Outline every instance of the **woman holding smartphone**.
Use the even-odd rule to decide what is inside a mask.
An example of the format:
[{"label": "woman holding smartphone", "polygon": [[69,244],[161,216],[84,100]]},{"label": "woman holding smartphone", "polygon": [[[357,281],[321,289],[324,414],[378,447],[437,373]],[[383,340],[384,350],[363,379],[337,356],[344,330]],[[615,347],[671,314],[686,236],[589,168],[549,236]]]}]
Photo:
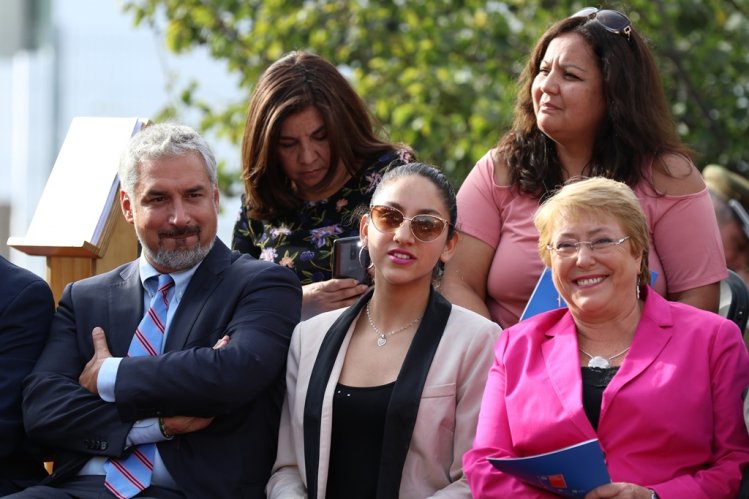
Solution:
[{"label": "woman holding smartphone", "polygon": [[308,318],[318,313],[350,305],[368,289],[354,279],[334,279],[332,271],[333,242],[338,238],[358,235],[355,209],[368,205],[375,187],[387,169],[413,160],[412,151],[405,146],[389,143],[378,136],[373,119],[366,105],[335,66],[318,55],[306,52],[291,52],[273,63],[260,77],[250,101],[242,147],[242,175],[245,188],[240,213],[233,232],[233,249],[288,267],[296,273],[303,287],[302,318]]},{"label": "woman holding smartphone", "polygon": [[270,498],[331,498],[426,498],[439,492],[441,497],[471,497],[462,469],[462,455],[472,444],[483,387],[492,360],[491,346],[501,330],[498,325],[441,297],[432,284],[435,270],[452,257],[458,237],[454,226],[457,214],[454,191],[444,175],[436,168],[413,162],[387,172],[376,189],[369,209],[360,222],[361,241],[371,256],[376,286],[349,308],[321,314],[298,325],[292,338],[287,367],[287,393],[283,411],[277,460],[266,491]]}]

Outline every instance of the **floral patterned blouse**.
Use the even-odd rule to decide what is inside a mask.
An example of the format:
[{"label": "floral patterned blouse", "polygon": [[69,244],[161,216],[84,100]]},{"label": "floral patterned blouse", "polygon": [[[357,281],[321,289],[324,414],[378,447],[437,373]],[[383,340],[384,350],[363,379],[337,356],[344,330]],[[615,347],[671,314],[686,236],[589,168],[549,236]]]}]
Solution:
[{"label": "floral patterned blouse", "polygon": [[374,190],[385,172],[396,166],[415,160],[408,149],[399,149],[381,154],[376,160],[362,169],[359,175],[353,177],[337,192],[325,200],[305,202],[298,212],[269,221],[252,220],[248,217],[244,195],[238,219],[234,227],[232,248],[243,253],[248,253],[259,259],[278,263],[294,270],[303,285],[332,278],[332,263],[333,241],[338,238],[358,235],[359,223],[355,209],[368,206]]}]

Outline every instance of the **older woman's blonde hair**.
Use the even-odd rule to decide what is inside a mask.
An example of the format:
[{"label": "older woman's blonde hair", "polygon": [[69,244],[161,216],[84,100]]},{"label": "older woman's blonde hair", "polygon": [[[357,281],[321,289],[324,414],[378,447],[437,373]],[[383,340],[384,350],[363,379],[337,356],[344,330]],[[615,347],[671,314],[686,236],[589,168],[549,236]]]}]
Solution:
[{"label": "older woman's blonde hair", "polygon": [[621,236],[629,236],[631,254],[635,257],[642,256],[638,282],[641,288],[649,284],[650,276],[648,263],[649,243],[649,228],[638,199],[632,190],[624,183],[601,177],[595,177],[568,183],[558,190],[555,194],[544,201],[535,214],[533,221],[540,235],[538,246],[540,256],[546,266],[550,266],[550,252],[546,247],[551,244],[552,234],[560,218],[565,217],[574,220],[586,215],[597,217],[613,216],[618,221],[625,233]]}]

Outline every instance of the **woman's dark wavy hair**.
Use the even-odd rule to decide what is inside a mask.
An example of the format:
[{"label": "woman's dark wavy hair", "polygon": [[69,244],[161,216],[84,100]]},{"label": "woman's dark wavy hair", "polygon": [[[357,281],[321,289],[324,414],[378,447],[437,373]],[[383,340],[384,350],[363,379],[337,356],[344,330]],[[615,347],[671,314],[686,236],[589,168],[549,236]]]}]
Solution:
[{"label": "woman's dark wavy hair", "polygon": [[607,113],[595,139],[591,161],[584,172],[585,176],[601,176],[621,181],[633,187],[644,178],[643,166],[651,159],[656,160],[654,167],[671,174],[660,160],[662,154],[669,153],[690,157],[691,151],[682,144],[677,135],[654,59],[644,39],[633,28],[630,39],[623,35],[611,33],[597,22],[583,17],[571,17],[558,22],[551,26],[537,43],[519,79],[519,93],[517,99],[512,130],[499,140],[497,145],[498,155],[507,165],[512,185],[527,194],[540,197],[564,183],[561,164],[557,155],[554,142],[538,128],[533,107],[531,88],[549,44],[555,38],[566,33],[577,33],[588,43],[596,57],[602,74],[603,94],[607,108]]},{"label": "woman's dark wavy hair", "polygon": [[[269,220],[300,207],[302,201],[295,194],[289,180],[284,173],[278,158],[277,147],[282,124],[287,117],[312,106],[318,110],[325,125],[331,151],[331,165],[337,165],[341,162],[352,176],[356,175],[366,161],[397,147],[378,138],[375,132],[374,119],[364,102],[334,65],[317,55],[307,52],[295,51],[285,55],[267,68],[260,77],[250,100],[242,146],[242,173],[249,216],[254,219]],[[321,187],[329,185],[337,173],[336,168],[330,168]]]}]

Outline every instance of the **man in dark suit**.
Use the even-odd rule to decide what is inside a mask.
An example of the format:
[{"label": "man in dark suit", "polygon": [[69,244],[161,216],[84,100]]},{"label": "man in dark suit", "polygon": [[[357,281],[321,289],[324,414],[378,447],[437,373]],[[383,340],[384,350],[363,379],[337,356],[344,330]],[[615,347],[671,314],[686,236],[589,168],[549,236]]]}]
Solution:
[{"label": "man in dark suit", "polygon": [[27,440],[23,427],[21,409],[21,395],[22,381],[33,367],[41,352],[47,337],[54,310],[54,300],[50,289],[44,280],[27,270],[16,266],[0,256],[0,496],[18,491],[41,480],[46,474],[39,449]]},{"label": "man in dark suit", "polygon": [[[49,341],[24,387],[24,422],[31,437],[55,449],[54,473],[41,485],[20,493],[18,497],[67,497],[261,498],[274,461],[288,343],[301,311],[301,286],[290,270],[231,251],[216,236],[218,201],[215,160],[205,141],[188,127],[167,124],[151,126],[133,136],[120,163],[120,204],[125,218],[133,224],[143,250],[140,258],[113,271],[66,286],[52,325]],[[148,318],[161,325],[163,342],[152,354],[132,354],[135,330],[140,339]],[[147,480],[136,480],[121,468],[126,460],[141,457],[153,442],[157,452],[141,463],[150,471]],[[127,494],[109,477],[113,468],[144,490]],[[154,289],[148,277],[169,274],[173,286]],[[168,310],[162,316],[151,307],[162,298]]]}]

